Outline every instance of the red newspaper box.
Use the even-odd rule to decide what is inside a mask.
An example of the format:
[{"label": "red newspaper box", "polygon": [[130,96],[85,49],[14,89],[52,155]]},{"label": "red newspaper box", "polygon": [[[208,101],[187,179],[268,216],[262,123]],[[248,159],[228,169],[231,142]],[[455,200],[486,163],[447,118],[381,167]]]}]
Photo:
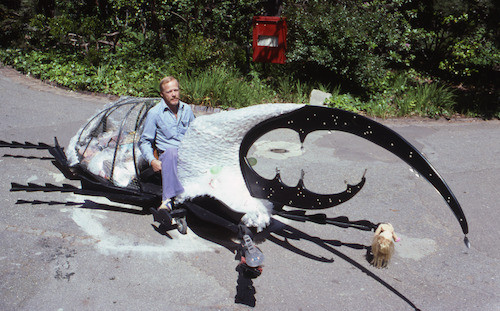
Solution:
[{"label": "red newspaper box", "polygon": [[253,16],[253,62],[267,62],[284,64],[286,59],[285,55],[286,45],[286,31],[287,33],[286,19],[281,17],[271,16]]}]

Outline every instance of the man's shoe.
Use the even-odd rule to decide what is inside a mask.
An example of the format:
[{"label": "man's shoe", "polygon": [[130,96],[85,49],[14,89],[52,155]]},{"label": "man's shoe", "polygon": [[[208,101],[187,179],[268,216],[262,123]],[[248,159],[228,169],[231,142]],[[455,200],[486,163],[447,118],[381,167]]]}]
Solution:
[{"label": "man's shoe", "polygon": [[172,200],[171,199],[167,199],[169,200],[162,201],[161,205],[158,208],[158,210],[162,209],[166,209],[169,212],[171,212],[173,208]]},{"label": "man's shoe", "polygon": [[150,208],[150,210],[153,216],[155,222],[159,222],[159,223],[167,226],[171,225],[172,221],[172,216],[171,218],[170,212],[168,212],[166,208],[161,208],[163,209],[157,208],[159,209],[154,208]]}]

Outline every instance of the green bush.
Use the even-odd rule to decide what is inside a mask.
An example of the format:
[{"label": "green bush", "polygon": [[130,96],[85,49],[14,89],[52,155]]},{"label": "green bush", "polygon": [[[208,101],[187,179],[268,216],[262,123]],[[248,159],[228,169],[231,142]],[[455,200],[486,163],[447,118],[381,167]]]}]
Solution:
[{"label": "green bush", "polygon": [[353,88],[357,87],[368,90],[376,90],[377,82],[384,76],[389,62],[404,65],[409,64],[409,60],[405,58],[408,50],[408,42],[411,32],[403,14],[402,5],[409,1],[373,1],[362,4],[358,1],[336,4],[326,0],[312,1],[294,1],[287,6],[286,11],[289,22],[289,36],[290,48],[287,54],[291,66],[295,69],[299,68],[304,72],[314,77],[316,72],[327,76],[326,80],[336,77],[351,84]]},{"label": "green bush", "polygon": [[0,50],[0,59],[3,63],[8,64],[25,73],[47,81],[51,81],[73,90],[84,90],[119,95],[142,96],[158,96],[158,81],[169,71],[168,67],[161,65],[161,60],[152,60],[134,63],[122,63],[112,57],[105,55],[100,66],[94,66],[90,65],[78,55],[59,54],[52,52],[33,51],[26,53],[19,49]]},{"label": "green bush", "polygon": [[324,102],[330,107],[337,108],[357,113],[367,109],[367,105],[362,101],[359,98],[355,97],[348,93],[346,94],[341,94],[341,89],[339,85],[332,90],[332,96]]},{"label": "green bush", "polygon": [[430,1],[420,5],[414,3],[410,22],[414,31],[417,35],[413,36],[412,46],[416,59],[413,65],[416,69],[431,72],[452,80],[475,76],[474,79],[482,78],[500,64],[500,51],[498,47],[498,30],[500,25],[498,18],[500,11],[499,6],[488,0],[476,1],[455,0],[453,1]]},{"label": "green bush", "polygon": [[467,77],[476,76],[493,64],[495,66],[500,66],[500,50],[492,41],[486,40],[486,30],[481,27],[478,31],[468,36],[455,41],[448,49],[450,55],[445,59],[441,60],[439,64],[439,69],[443,70],[457,77]]},{"label": "green bush", "polygon": [[431,83],[425,82],[421,83],[411,79],[416,77],[403,72],[401,73],[388,73],[380,83],[381,87],[381,92],[373,93],[366,102],[348,93],[342,95],[339,86],[333,90],[332,95],[326,102],[329,106],[353,112],[364,112],[369,115],[380,117],[405,116],[427,116],[431,117],[450,116],[454,111],[454,107],[456,104],[456,95],[452,89],[436,82]]},{"label": "green bush", "polygon": [[222,52],[220,48],[217,46],[215,41],[211,39],[206,39],[199,35],[191,34],[180,40],[176,41],[170,48],[167,48],[167,56],[170,60],[175,71],[177,72],[189,74],[193,72],[200,71],[203,69],[208,68],[221,62],[220,56]]}]

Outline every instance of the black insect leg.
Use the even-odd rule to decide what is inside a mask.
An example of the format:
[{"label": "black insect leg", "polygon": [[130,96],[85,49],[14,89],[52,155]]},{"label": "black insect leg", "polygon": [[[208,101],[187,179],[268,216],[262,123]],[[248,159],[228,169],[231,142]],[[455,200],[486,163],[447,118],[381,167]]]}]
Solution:
[{"label": "black insect leg", "polygon": [[242,272],[246,278],[257,278],[262,272],[261,266],[264,256],[260,250],[255,245],[253,241],[253,234],[251,230],[240,221],[243,214],[233,214],[232,217],[223,217],[213,211],[218,211],[222,214],[222,209],[226,212],[230,209],[221,202],[213,199],[209,200],[205,199],[197,201],[196,203],[189,201],[182,203],[186,208],[200,219],[225,228],[236,234],[241,242],[241,246],[236,256],[241,260],[238,270],[241,274]]},{"label": "black insect leg", "polygon": [[284,210],[280,208],[278,209],[275,208],[275,214],[285,218],[297,221],[304,222],[308,221],[320,224],[328,224],[336,226],[343,228],[352,228],[361,230],[366,231],[371,231],[376,229],[378,225],[367,220],[361,220],[353,221],[349,220],[347,216],[343,216],[332,218],[327,217],[327,215],[322,213],[312,214],[306,214],[306,211],[300,210]]}]

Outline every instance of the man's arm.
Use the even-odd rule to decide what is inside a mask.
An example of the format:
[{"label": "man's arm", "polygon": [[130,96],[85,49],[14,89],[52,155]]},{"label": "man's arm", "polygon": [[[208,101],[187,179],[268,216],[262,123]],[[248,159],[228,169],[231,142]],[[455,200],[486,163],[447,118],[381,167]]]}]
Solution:
[{"label": "man's arm", "polygon": [[149,164],[152,164],[152,161],[156,160],[153,153],[153,148],[156,135],[156,125],[154,112],[150,110],[148,114],[144,123],[144,128],[139,141],[139,148],[143,156]]}]

